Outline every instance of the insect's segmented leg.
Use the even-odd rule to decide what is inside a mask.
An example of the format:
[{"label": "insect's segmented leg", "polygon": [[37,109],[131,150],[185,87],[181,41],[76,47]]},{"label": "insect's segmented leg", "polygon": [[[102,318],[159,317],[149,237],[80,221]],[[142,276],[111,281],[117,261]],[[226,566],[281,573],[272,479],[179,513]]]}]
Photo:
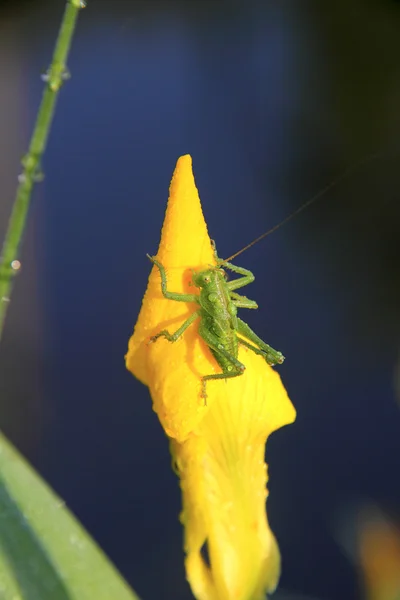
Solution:
[{"label": "insect's segmented leg", "polygon": [[[245,286],[253,282],[255,278],[252,272],[247,269],[237,266],[218,257],[215,241],[211,239],[211,243],[213,250],[214,258],[218,266],[221,267],[230,269],[233,272],[244,276],[240,278],[227,283],[228,289],[231,291]],[[232,297],[237,296],[236,300],[240,301],[245,300],[246,304],[237,305],[238,307],[243,308],[258,308],[257,304],[253,301],[250,300],[245,297],[238,294],[231,294]]]},{"label": "insect's segmented leg", "polygon": [[[254,331],[243,321],[239,318],[237,318],[238,326],[238,333],[245,337],[256,345],[262,350],[264,351],[266,360],[269,365],[281,364],[284,360],[282,353],[274,349],[267,344],[260,338],[256,335]],[[250,349],[252,349],[250,345]]]},{"label": "insect's segmented leg", "polygon": [[167,291],[167,279],[166,272],[164,267],[158,260],[151,256],[147,254],[147,256],[158,268],[160,272],[161,280],[161,286],[162,292],[165,298],[172,300],[184,302],[194,302],[198,303],[198,296],[193,294],[187,294],[171,292]]},{"label": "insect's segmented leg", "polygon": [[234,305],[239,308],[257,309],[258,307],[257,303],[254,301],[250,299],[235,292],[231,291],[230,296],[232,300]]},{"label": "insect's segmented leg", "polygon": [[237,339],[239,344],[243,345],[250,349],[251,350],[256,354],[261,356],[266,359],[266,352],[255,346],[254,346],[242,338],[241,339],[238,335]]},{"label": "insect's segmented leg", "polygon": [[200,324],[199,332],[201,336],[210,348],[224,358],[229,365],[226,368],[222,373],[206,375],[201,378],[202,384],[202,391],[201,396],[206,400],[207,396],[206,391],[206,382],[210,380],[226,379],[242,375],[245,370],[245,366],[236,358],[227,351],[219,339],[209,331],[203,323]]},{"label": "insect's segmented leg", "polygon": [[158,333],[150,338],[150,343],[154,342],[160,337],[165,337],[168,341],[173,342],[177,341],[178,339],[183,333],[198,317],[200,313],[200,310],[194,312],[173,334],[169,333],[168,330],[163,330]]},{"label": "insect's segmented leg", "polygon": [[233,272],[244,276],[228,282],[227,281],[227,286],[230,291],[243,287],[253,282],[255,278],[252,272],[248,270],[241,267],[238,267],[228,262],[219,260],[219,266],[230,269]]},{"label": "insect's segmented leg", "polygon": [[206,382],[209,380],[214,380],[231,378],[239,376],[243,374],[245,369],[244,365],[242,365],[243,369],[235,370],[228,372],[206,375],[201,378],[202,384],[202,388],[201,397],[205,399],[205,404],[207,404],[206,399],[207,399],[206,386]]}]

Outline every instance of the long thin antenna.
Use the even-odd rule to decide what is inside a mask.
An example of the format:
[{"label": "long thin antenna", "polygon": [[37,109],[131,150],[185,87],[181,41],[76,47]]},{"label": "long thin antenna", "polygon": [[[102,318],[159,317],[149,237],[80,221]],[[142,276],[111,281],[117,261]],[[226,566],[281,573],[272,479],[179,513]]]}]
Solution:
[{"label": "long thin antenna", "polygon": [[250,248],[254,245],[280,228],[312,204],[323,197],[326,193],[347,177],[356,169],[366,163],[379,157],[379,153],[373,154],[365,157],[348,168],[336,177],[328,184],[312,197],[291,213],[281,221],[270,229],[259,236],[250,243],[237,252],[230,256],[224,261],[230,261]]}]

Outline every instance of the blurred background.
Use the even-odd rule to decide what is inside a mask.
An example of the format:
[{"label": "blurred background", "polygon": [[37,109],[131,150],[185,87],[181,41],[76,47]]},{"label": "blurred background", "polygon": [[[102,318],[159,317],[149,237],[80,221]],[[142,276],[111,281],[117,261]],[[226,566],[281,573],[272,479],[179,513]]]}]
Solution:
[{"label": "blurred background", "polygon": [[[190,152],[209,230],[222,256],[228,256],[282,219],[350,166],[362,162],[319,202],[236,260],[257,275],[247,294],[261,306],[245,319],[269,344],[283,351],[288,360],[278,369],[299,414],[296,423],[273,434],[266,447],[270,473],[268,514],[283,555],[282,598],[317,598],[323,600],[362,600],[369,597],[360,567],[355,520],[360,508],[371,503],[400,523],[400,407],[399,403],[400,261],[400,3],[393,0],[302,0],[225,0],[95,1],[81,13],[69,63],[72,78],[62,90],[44,162],[45,179],[35,190],[21,258],[22,268],[15,287],[0,353],[0,426],[76,514],[143,599],[188,600],[192,597],[184,577],[179,485],[171,469],[167,441],[152,409],[148,391],[125,370],[124,358],[151,268],[144,254],[156,252],[171,178],[178,156]],[[0,235],[5,233],[22,156],[26,150],[42,90],[41,73],[48,67],[64,5],[64,1],[0,2]]]}]

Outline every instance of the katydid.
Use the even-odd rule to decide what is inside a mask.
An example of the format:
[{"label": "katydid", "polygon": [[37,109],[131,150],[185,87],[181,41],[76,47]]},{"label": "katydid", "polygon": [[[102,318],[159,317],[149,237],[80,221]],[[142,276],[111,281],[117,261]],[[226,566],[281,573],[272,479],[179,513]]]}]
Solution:
[{"label": "katydid", "polygon": [[[167,290],[167,277],[165,267],[154,257],[146,255],[160,271],[162,294],[167,299],[182,302],[195,303],[200,307],[173,333],[163,330],[151,337],[150,342],[155,342],[159,337],[164,337],[171,342],[175,342],[196,319],[200,318],[199,333],[210,349],[221,369],[221,373],[207,374],[201,377],[201,396],[206,401],[207,396],[206,389],[207,381],[237,377],[244,373],[246,367],[238,359],[238,346],[242,345],[264,358],[269,365],[281,364],[284,360],[283,354],[268,345],[242,320],[237,315],[237,308],[258,309],[257,303],[234,291],[252,283],[255,278],[251,271],[234,265],[230,261],[285,224],[322,197],[332,188],[349,175],[354,169],[380,155],[374,154],[365,157],[348,168],[310,199],[304,203],[277,225],[265,232],[239,251],[224,260],[218,257],[214,241],[213,246],[216,265],[198,272],[193,272],[193,285],[200,289],[200,294],[184,294]],[[241,276],[231,281],[227,281],[225,270],[227,269]]]},{"label": "katydid", "polygon": [[[234,265],[219,258],[214,244],[214,250],[216,265],[198,272],[193,272],[193,285],[200,289],[200,294],[187,294],[172,292],[167,289],[167,275],[164,267],[155,257],[147,256],[159,269],[161,277],[161,287],[163,295],[166,299],[182,302],[195,302],[199,307],[173,334],[164,329],[152,337],[150,341],[155,342],[159,337],[164,337],[171,342],[175,342],[196,319],[200,317],[199,333],[210,349],[217,362],[222,369],[222,373],[207,374],[201,377],[201,396],[205,401],[207,397],[206,388],[207,381],[237,377],[243,374],[246,366],[238,360],[238,345],[242,345],[264,358],[269,365],[281,364],[284,360],[282,353],[272,348],[256,335],[248,325],[237,316],[237,308],[258,309],[256,302],[245,297],[234,291],[243,287],[254,281],[254,275],[248,270]],[[227,282],[225,268],[241,277]]]}]

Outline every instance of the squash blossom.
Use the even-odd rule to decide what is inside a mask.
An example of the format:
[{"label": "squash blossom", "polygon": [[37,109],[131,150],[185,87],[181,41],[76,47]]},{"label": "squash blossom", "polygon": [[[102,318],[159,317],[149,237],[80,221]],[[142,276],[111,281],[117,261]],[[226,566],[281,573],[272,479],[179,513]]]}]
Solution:
[{"label": "squash blossom", "polygon": [[[266,439],[275,430],[294,421],[295,411],[277,373],[264,360],[240,344],[238,359],[247,367],[243,375],[230,379],[209,381],[207,385],[207,405],[201,397],[201,375],[222,372],[209,348],[198,334],[198,321],[189,327],[178,341],[170,343],[164,337],[149,345],[149,338],[164,329],[174,332],[198,306],[194,304],[167,300],[162,296],[159,270],[153,266],[137,323],[130,341],[126,361],[127,368],[150,389],[154,409],[169,439],[173,462],[180,479],[184,507],[180,518],[184,528],[185,565],[187,577],[195,597],[199,600],[260,600],[277,587],[280,571],[280,555],[276,540],[269,527],[265,510],[267,474],[264,453]],[[196,289],[191,284],[192,272],[216,265],[192,171],[191,157],[187,154],[178,160],[171,184],[169,198],[157,258],[166,267],[169,292],[194,293]],[[204,548],[207,548],[208,559],[204,558]]]}]

